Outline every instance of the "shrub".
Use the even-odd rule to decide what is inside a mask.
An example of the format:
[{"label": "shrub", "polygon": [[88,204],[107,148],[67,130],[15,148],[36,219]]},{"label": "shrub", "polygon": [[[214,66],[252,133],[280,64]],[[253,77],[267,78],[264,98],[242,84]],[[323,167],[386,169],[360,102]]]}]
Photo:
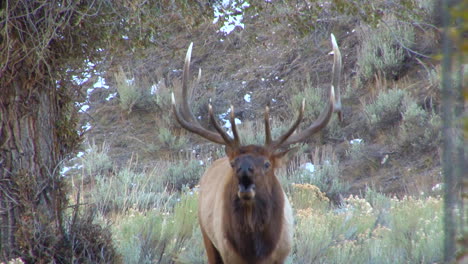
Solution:
[{"label": "shrub", "polygon": [[113,165],[111,160],[108,154],[107,154],[109,150],[109,146],[104,142],[101,147],[97,146],[94,141],[88,143],[88,147],[85,153],[81,159],[85,174],[85,176],[91,177],[95,175],[101,175],[108,171],[112,169]]},{"label": "shrub", "polygon": [[118,71],[114,75],[116,83],[117,89],[120,99],[120,105],[123,110],[130,112],[132,111],[134,106],[138,101],[143,96],[137,88],[135,84],[126,75],[121,66]]},{"label": "shrub", "polygon": [[324,160],[322,164],[314,163],[314,171],[304,168],[299,168],[294,171],[290,172],[285,189],[292,192],[289,183],[296,184],[309,184],[313,185],[317,187],[329,197],[335,200],[339,195],[348,191],[349,185],[341,179],[341,171],[339,167],[339,162],[336,160]]},{"label": "shrub", "polygon": [[180,161],[175,163],[171,166],[164,172],[160,176],[158,180],[159,185],[167,186],[167,190],[181,190],[185,186],[190,187],[194,187],[198,182],[202,175],[204,170],[204,166],[197,160],[191,160],[188,162],[184,161]]},{"label": "shrub", "polygon": [[121,263],[120,257],[115,247],[110,228],[110,226],[106,224],[102,225],[95,223],[95,216],[88,210],[81,214],[77,213],[73,218],[69,218],[66,226],[72,250],[69,251],[73,253],[73,259],[74,263]]},{"label": "shrub", "polygon": [[175,263],[180,264],[202,264],[207,263],[205,248],[204,248],[202,235],[201,230],[197,224],[193,229],[192,235],[187,242],[185,246],[181,248],[180,252],[175,259]]},{"label": "shrub", "polygon": [[118,252],[122,255],[124,263],[174,263],[174,259],[182,249],[192,245],[187,244],[197,222],[197,195],[193,191],[184,193],[172,211],[159,208],[147,211],[130,210],[116,221],[113,229],[113,233]]},{"label": "shrub", "polygon": [[172,195],[165,191],[164,186],[156,184],[157,175],[140,172],[136,172],[129,166],[119,170],[116,174],[108,175],[96,175],[96,183],[90,194],[90,202],[95,205],[100,212],[104,214],[111,212],[126,211],[132,208],[137,209],[164,208],[170,202]]},{"label": "shrub", "polygon": [[401,119],[401,113],[405,111],[406,105],[408,100],[408,96],[406,91],[398,89],[392,89],[385,92],[380,93],[374,103],[364,105],[364,111],[368,117],[369,125],[372,126],[376,125],[381,126],[389,125],[393,124]]},{"label": "shrub", "polygon": [[429,114],[415,103],[411,103],[403,114],[403,119],[399,129],[398,140],[399,140],[398,144],[402,147],[410,151],[422,151],[439,146],[441,141],[441,130],[440,132],[441,122],[440,117],[434,113]]},{"label": "shrub", "polygon": [[159,127],[158,130],[158,138],[161,148],[161,146],[167,149],[175,151],[179,150],[188,145],[188,138],[183,135],[176,135],[169,129],[165,127]]},{"label": "shrub", "polygon": [[376,73],[380,72],[389,77],[397,77],[402,67],[406,52],[404,47],[411,47],[414,42],[415,35],[413,27],[405,23],[399,22],[396,18],[390,17],[386,17],[378,26],[372,27],[364,25],[360,29],[359,34],[361,46],[358,54],[357,63],[359,66],[359,75],[362,80],[370,80]]},{"label": "shrub", "polygon": [[297,224],[294,250],[292,263],[431,263],[440,262],[443,257],[443,245],[442,200],[438,198],[432,198],[416,199],[408,196],[402,199],[391,199],[368,189],[365,199],[354,196],[345,199],[343,204],[336,209],[318,208],[299,209],[297,213]]},{"label": "shrub", "polygon": [[151,85],[146,79],[141,80],[139,85],[136,84],[135,78],[129,78],[122,68],[120,67],[114,75],[117,89],[119,95],[121,108],[129,113],[135,108],[148,110],[149,109],[153,109],[156,105],[160,107],[167,107],[169,100],[169,93],[167,88],[163,85],[163,81],[162,79],[156,84]]},{"label": "shrub", "polygon": [[[291,96],[289,107],[294,114],[296,114],[301,105],[303,100],[305,99],[304,123],[308,125],[317,119],[321,112],[325,110],[325,107],[327,103],[328,93],[328,89],[321,89],[317,87],[313,87],[311,83],[310,75],[307,73],[305,84],[296,85],[300,87],[306,87],[302,90],[295,88],[296,91],[292,97]],[[335,137],[341,137],[343,133],[339,123],[338,119],[333,115],[329,123],[324,130],[326,134]],[[347,94],[343,93],[342,97]]]},{"label": "shrub", "polygon": [[365,148],[365,144],[365,143],[360,140],[351,141],[351,143],[348,150],[347,149],[346,153],[349,158],[350,159],[354,161],[361,161],[365,156],[364,150]]},{"label": "shrub", "polygon": [[291,193],[291,201],[294,208],[299,211],[301,210],[314,209],[320,209],[322,210],[328,207],[329,199],[322,193],[318,187],[310,184],[292,184],[293,189]]}]

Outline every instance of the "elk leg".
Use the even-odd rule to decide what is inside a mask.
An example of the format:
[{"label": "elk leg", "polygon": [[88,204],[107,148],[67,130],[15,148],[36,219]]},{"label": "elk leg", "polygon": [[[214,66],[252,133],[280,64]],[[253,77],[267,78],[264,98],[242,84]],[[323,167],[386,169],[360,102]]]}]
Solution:
[{"label": "elk leg", "polygon": [[224,263],[219,252],[215,247],[209,238],[206,234],[202,227],[201,228],[202,233],[203,237],[203,240],[205,247],[208,259],[208,263],[211,264],[224,264]]}]

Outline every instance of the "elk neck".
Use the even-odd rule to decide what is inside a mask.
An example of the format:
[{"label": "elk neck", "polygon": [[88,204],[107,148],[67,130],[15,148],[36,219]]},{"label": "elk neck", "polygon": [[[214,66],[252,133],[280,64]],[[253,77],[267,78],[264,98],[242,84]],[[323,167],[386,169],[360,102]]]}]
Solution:
[{"label": "elk neck", "polygon": [[275,175],[270,175],[272,182],[266,186],[257,186],[257,192],[253,201],[245,202],[240,199],[237,194],[238,185],[233,176],[225,187],[224,207],[223,218],[228,241],[233,250],[247,261],[247,263],[254,263],[269,256],[276,247],[279,241],[283,226],[284,202],[284,195],[279,182]]}]

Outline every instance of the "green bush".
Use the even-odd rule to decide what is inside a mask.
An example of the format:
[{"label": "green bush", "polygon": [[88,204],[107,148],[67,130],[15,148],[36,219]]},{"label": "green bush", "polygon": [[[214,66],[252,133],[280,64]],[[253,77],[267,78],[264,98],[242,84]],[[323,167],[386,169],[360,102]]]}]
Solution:
[{"label": "green bush", "polygon": [[141,172],[135,172],[130,166],[119,170],[116,174],[108,175],[96,175],[95,186],[90,192],[89,202],[95,205],[99,211],[105,214],[112,212],[124,212],[132,208],[137,209],[164,208],[170,202],[172,195],[164,190],[164,186],[158,185],[156,181],[157,176]]},{"label": "green bush", "polygon": [[[307,126],[314,122],[325,109],[325,107],[328,101],[328,89],[321,89],[317,87],[313,87],[310,79],[310,75],[307,73],[305,84],[295,85],[296,86],[294,94],[290,100],[289,107],[292,113],[297,114],[298,109],[300,109],[303,100],[305,99],[305,106],[303,126]],[[342,137],[343,133],[340,125],[338,120],[334,114],[330,121],[324,130],[326,134],[332,137]],[[306,87],[302,90],[296,87]],[[343,93],[342,97],[349,95],[347,94]]]},{"label": "green bush", "polygon": [[118,72],[115,73],[114,76],[120,100],[120,105],[123,110],[130,112],[132,111],[135,105],[143,96],[139,90],[134,83],[132,83],[126,75],[122,68],[119,68]]},{"label": "green bush", "polygon": [[315,168],[313,172],[308,169],[304,168],[297,168],[296,170],[290,171],[287,177],[287,181],[282,184],[286,184],[285,188],[288,192],[292,192],[291,187],[292,189],[293,184],[310,184],[315,186],[319,188],[322,192],[326,193],[328,197],[332,198],[336,198],[341,194],[346,193],[349,189],[349,184],[343,181],[341,175],[341,171],[339,167],[339,162],[335,159],[331,159],[322,161],[322,164],[314,164],[314,168]]},{"label": "green bush", "polygon": [[207,263],[206,251],[205,250],[201,230],[198,225],[196,225],[189,240],[187,241],[186,246],[182,247],[179,253],[175,259],[175,263],[180,264],[202,264]]},{"label": "green bush", "polygon": [[443,255],[443,244],[442,199],[433,197],[417,199],[410,197],[406,197],[402,199],[391,199],[368,189],[365,199],[354,196],[344,199],[343,205],[335,209],[320,207],[301,209],[297,211],[297,224],[295,236],[295,245],[292,257],[292,263],[433,263],[442,261]]},{"label": "green bush", "polygon": [[395,123],[401,119],[401,114],[405,111],[408,99],[407,92],[404,90],[396,89],[392,89],[385,92],[380,93],[374,102],[370,104],[364,105],[364,111],[367,115],[370,127],[376,125],[381,127],[386,125],[390,125]]},{"label": "green bush", "polygon": [[398,145],[403,148],[409,151],[423,151],[440,146],[441,140],[441,121],[439,116],[434,113],[430,114],[425,111],[415,103],[411,103],[403,114],[403,119],[399,129],[398,140]]},{"label": "green bush", "polygon": [[85,175],[88,177],[92,177],[96,175],[101,175],[108,171],[112,169],[113,165],[111,160],[108,154],[109,146],[104,142],[101,147],[97,146],[94,142],[88,142],[88,148],[85,153],[81,159]]},{"label": "green bush", "polygon": [[148,110],[149,109],[153,109],[156,105],[161,109],[167,109],[170,101],[170,95],[169,90],[164,85],[162,80],[156,84],[150,85],[152,84],[143,78],[138,85],[134,78],[129,78],[122,68],[119,69],[114,75],[117,89],[119,95],[121,108],[129,113],[135,108]]},{"label": "green bush", "polygon": [[189,141],[188,138],[183,135],[176,135],[169,129],[165,127],[162,127],[158,128],[158,134],[159,146],[168,149],[175,151],[179,150],[187,146]]},{"label": "green bush", "polygon": [[188,187],[192,187],[196,185],[199,181],[202,175],[205,168],[198,160],[190,160],[189,162],[185,161],[180,161],[175,163],[171,166],[164,172],[160,176],[158,180],[158,185],[163,185],[169,190],[182,190],[184,186]]},{"label": "green bush", "polygon": [[118,219],[114,225],[113,230],[113,236],[116,243],[117,251],[122,255],[124,263],[174,263],[174,259],[183,249],[191,246],[188,242],[197,223],[197,195],[193,192],[186,192],[181,196],[180,200],[175,206],[173,210],[160,210],[163,208],[155,208],[154,210],[142,211],[132,209]]},{"label": "green bush", "polygon": [[411,48],[414,44],[415,33],[413,27],[407,23],[401,23],[395,18],[389,17],[383,19],[382,23],[375,27],[367,26],[363,25],[359,31],[359,35],[361,46],[358,54],[357,63],[359,67],[359,75],[362,80],[369,80],[373,78],[375,73],[382,73],[387,77],[397,77],[402,67],[406,52],[404,47]]}]

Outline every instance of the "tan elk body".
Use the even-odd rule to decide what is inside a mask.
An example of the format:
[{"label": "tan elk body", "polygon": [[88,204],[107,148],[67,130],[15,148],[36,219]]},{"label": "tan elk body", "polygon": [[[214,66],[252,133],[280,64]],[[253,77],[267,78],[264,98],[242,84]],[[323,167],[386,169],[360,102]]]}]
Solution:
[{"label": "tan elk body", "polygon": [[300,132],[294,133],[302,120],[304,109],[304,101],[301,107],[297,118],[289,130],[275,140],[271,139],[269,109],[265,109],[265,142],[264,146],[254,145],[242,146],[234,120],[234,110],[231,105],[230,121],[232,129],[233,137],[229,136],[218,123],[215,118],[211,104],[209,108],[210,121],[217,132],[203,128],[194,116],[190,109],[188,100],[189,94],[189,71],[192,43],[189,47],[185,60],[182,87],[182,104],[177,108],[174,96],[172,97],[173,109],[176,119],[183,128],[208,140],[225,146],[226,157],[216,160],[206,171],[200,181],[199,207],[198,212],[200,226],[209,263],[242,264],[265,264],[284,263],[292,247],[293,241],[293,216],[291,206],[275,174],[275,169],[281,166],[283,156],[289,151],[288,147],[293,144],[302,142],[326,126],[334,112],[338,113],[341,120],[341,108],[339,88],[341,69],[341,55],[335,39],[332,34],[332,41],[334,54],[333,75],[327,106],[315,122]]}]

